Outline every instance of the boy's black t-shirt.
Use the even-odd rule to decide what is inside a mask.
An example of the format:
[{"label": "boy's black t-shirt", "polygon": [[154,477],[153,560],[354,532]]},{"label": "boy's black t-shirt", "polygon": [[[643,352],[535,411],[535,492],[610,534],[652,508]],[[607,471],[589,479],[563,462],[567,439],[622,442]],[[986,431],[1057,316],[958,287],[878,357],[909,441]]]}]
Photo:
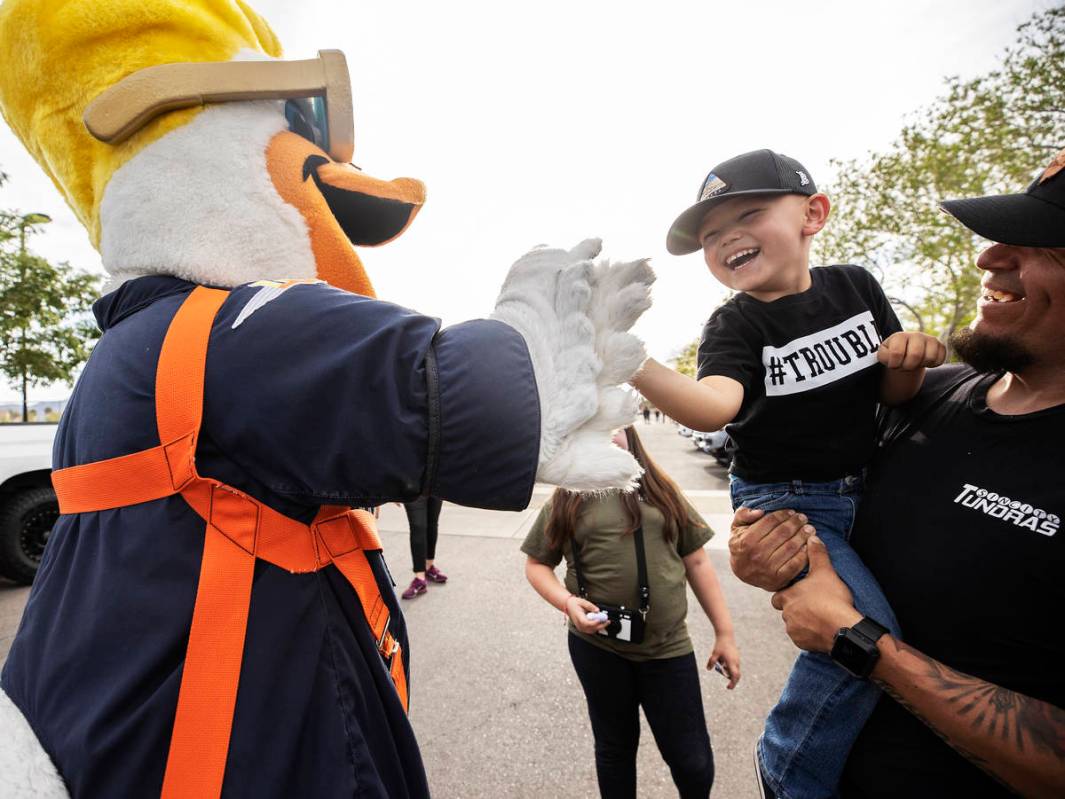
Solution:
[{"label": "boy's black t-shirt", "polygon": [[[1065,440],[1065,405],[1023,416],[1001,416],[986,408],[986,393],[995,376],[979,376],[968,367],[948,366],[929,371],[922,392],[910,405],[892,412],[894,439],[870,464],[868,487],[856,519],[852,544],[884,590],[908,644],[954,670],[1065,709],[1065,640],[1061,612],[1065,604],[1065,485],[1061,480],[1062,444]],[[851,750],[842,786],[843,797],[862,799],[962,796],[977,799],[1014,795],[952,749],[912,714],[884,695]],[[993,728],[1008,746],[1017,742],[1018,709],[1003,697],[996,718],[971,714],[963,718],[985,730]],[[1028,729],[1023,745],[1038,747]]]},{"label": "boy's black t-shirt", "polygon": [[881,372],[876,353],[880,342],[902,327],[877,281],[868,271],[855,265],[811,268],[811,288],[767,303],[739,293],[716,310],[706,324],[699,349],[698,379],[716,374],[732,378],[744,385],[744,400],[738,415],[726,428],[737,447],[732,471],[743,479],[758,482],[801,480],[829,481],[860,470],[873,454],[876,434],[875,418]]}]

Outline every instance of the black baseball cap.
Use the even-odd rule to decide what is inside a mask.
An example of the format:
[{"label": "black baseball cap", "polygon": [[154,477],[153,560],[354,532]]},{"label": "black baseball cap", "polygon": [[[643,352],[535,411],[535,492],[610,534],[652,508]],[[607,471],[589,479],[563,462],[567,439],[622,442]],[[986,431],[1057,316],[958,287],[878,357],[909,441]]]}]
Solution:
[{"label": "black baseball cap", "polygon": [[1061,150],[1037,179],[1022,193],[943,201],[939,206],[976,234],[994,242],[1016,246],[1058,248],[1065,248],[1065,150]]},{"label": "black baseball cap", "polygon": [[764,194],[797,194],[809,196],[818,192],[807,170],[796,160],[767,149],[762,149],[737,156],[715,166],[701,183],[696,203],[684,211],[673,223],[667,236],[666,248],[673,255],[689,254],[700,249],[701,245],[697,238],[698,229],[707,212],[714,206],[734,197]]}]

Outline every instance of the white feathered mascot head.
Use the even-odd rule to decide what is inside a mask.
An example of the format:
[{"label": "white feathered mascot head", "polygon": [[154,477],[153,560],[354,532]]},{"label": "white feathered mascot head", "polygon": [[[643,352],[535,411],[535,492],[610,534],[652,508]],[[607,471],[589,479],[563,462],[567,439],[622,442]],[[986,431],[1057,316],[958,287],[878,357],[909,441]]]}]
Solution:
[{"label": "white feathered mascot head", "polygon": [[0,8],[0,112],[54,182],[91,235],[114,285],[140,275],[167,274],[224,288],[260,279],[322,279],[340,288],[372,296],[374,289],[353,247],[380,245],[402,234],[424,202],[424,185],[407,177],[385,182],[369,176],[350,164],[354,139],[348,73],[341,53],[324,50],[317,59],[283,63],[279,42],[265,21],[240,0],[8,0]]}]

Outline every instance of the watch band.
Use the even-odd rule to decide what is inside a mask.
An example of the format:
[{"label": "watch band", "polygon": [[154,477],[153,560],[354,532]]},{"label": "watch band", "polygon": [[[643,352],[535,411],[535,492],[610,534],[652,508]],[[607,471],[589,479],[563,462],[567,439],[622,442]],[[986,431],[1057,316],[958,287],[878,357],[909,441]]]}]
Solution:
[{"label": "watch band", "polygon": [[865,638],[875,644],[878,639],[889,632],[889,629],[870,617],[866,616],[850,628],[852,630]]},{"label": "watch band", "polygon": [[880,656],[876,641],[889,631],[886,627],[875,620],[864,616],[860,621],[848,628],[841,628],[834,638],[830,655],[831,659],[855,677],[865,679],[871,674]]}]

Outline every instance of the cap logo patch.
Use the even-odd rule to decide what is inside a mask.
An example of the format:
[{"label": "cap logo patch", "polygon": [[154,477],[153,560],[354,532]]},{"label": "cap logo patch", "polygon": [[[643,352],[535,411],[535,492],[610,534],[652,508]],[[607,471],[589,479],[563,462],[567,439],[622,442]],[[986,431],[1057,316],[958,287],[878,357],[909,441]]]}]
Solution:
[{"label": "cap logo patch", "polygon": [[796,170],[796,173],[799,177],[801,186],[805,186],[809,185],[810,181],[806,173],[802,171]]},{"label": "cap logo patch", "polygon": [[1049,165],[1042,174],[1037,185],[1040,185],[1050,179],[1065,167],[1065,148],[1057,154]]},{"label": "cap logo patch", "polygon": [[699,201],[704,200],[721,192],[729,188],[727,183],[712,173],[707,176],[700,193]]}]

